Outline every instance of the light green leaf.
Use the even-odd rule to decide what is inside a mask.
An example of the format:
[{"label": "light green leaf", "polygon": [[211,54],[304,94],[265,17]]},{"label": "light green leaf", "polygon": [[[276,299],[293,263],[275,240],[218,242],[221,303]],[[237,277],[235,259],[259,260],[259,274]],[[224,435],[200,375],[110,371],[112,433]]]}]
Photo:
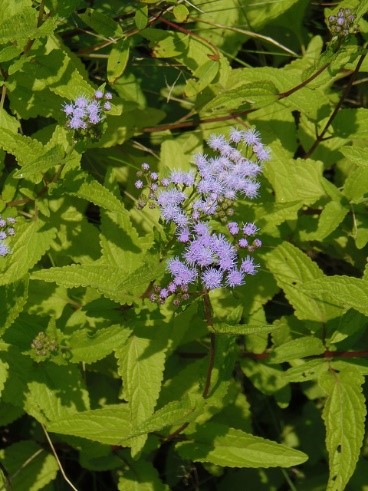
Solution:
[{"label": "light green leaf", "polygon": [[269,361],[271,363],[279,363],[288,362],[295,359],[304,358],[309,356],[318,355],[324,353],[325,349],[323,342],[319,339],[315,337],[311,336],[306,336],[291,340],[281,345],[276,347],[273,351]]},{"label": "light green leaf", "polygon": [[169,486],[161,481],[158,471],[153,464],[142,457],[139,461],[124,456],[124,462],[125,464],[123,474],[119,479],[117,487],[118,491],[169,491]]},{"label": "light green leaf", "polygon": [[283,289],[287,298],[294,308],[296,317],[305,320],[314,320],[320,322],[324,322],[341,314],[343,309],[338,305],[334,303],[330,303],[325,295],[321,292],[317,295],[312,294],[303,287],[306,283],[314,285],[318,278],[323,278],[323,274],[317,265],[305,254],[299,249],[288,242],[284,242],[273,250],[272,252],[266,255],[266,262],[269,269],[274,275],[278,285]]},{"label": "light green leaf", "polygon": [[334,308],[345,310],[352,308],[365,315],[368,315],[368,282],[363,279],[345,276],[336,276],[322,277],[313,281],[306,282],[300,286],[301,291],[305,293],[313,304],[319,298],[324,298],[324,302]]},{"label": "light green leaf", "polygon": [[65,157],[65,152],[61,145],[56,145],[48,150],[42,155],[38,157],[34,162],[28,163],[14,173],[14,177],[18,179],[23,178],[28,178],[35,174],[43,173],[50,169],[62,163]]},{"label": "light green leaf", "polygon": [[289,467],[301,464],[307,460],[307,455],[302,452],[290,448],[284,445],[256,436],[251,435],[242,431],[217,424],[211,423],[206,423],[199,428],[195,433],[189,436],[192,441],[181,442],[176,445],[178,452],[183,458],[200,462],[208,462],[225,467],[256,468],[261,467],[265,468],[274,467]]},{"label": "light green leaf", "polygon": [[71,358],[71,362],[76,362],[93,363],[105,357],[109,354],[118,349],[126,342],[132,331],[120,325],[113,325],[106,328],[101,328],[93,335],[91,335],[89,330],[80,330],[74,333],[68,341],[68,344],[72,354]]},{"label": "light green leaf", "polygon": [[124,72],[128,62],[130,49],[129,48],[129,41],[125,39],[121,39],[115,44],[113,46],[110,52],[107,63],[107,78],[110,84],[114,85]]},{"label": "light green leaf", "polygon": [[176,5],[173,9],[173,15],[174,15],[177,22],[184,22],[187,18],[189,14],[189,12],[186,6],[182,4],[178,5]]},{"label": "light green leaf", "polygon": [[327,194],[322,183],[323,177],[323,163],[321,162],[309,159],[291,159],[287,151],[278,142],[271,145],[271,161],[265,164],[264,171],[265,176],[270,182],[274,189],[276,196],[276,201],[279,203],[301,201],[305,204],[312,204]]},{"label": "light green leaf", "polygon": [[358,168],[350,172],[345,181],[344,188],[344,194],[349,201],[355,204],[360,203],[366,201],[368,192],[368,167],[358,167]]},{"label": "light green leaf", "polygon": [[[116,356],[118,360],[119,369],[119,373],[123,380],[124,384],[124,398],[128,401],[130,414],[130,419],[133,429],[137,428],[153,414],[161,388],[166,355],[166,342],[167,336],[162,328],[156,327],[153,329],[145,329],[139,330],[135,328],[134,335],[132,335],[126,344],[116,351]],[[132,456],[137,455],[141,450],[146,440],[146,435],[132,439]]]},{"label": "light green leaf", "polygon": [[368,167],[368,157],[367,159],[368,151],[368,147],[363,147],[350,146],[346,147],[343,147],[338,150],[350,161],[356,165],[360,166],[361,167]]},{"label": "light green leaf", "polygon": [[9,366],[7,362],[3,361],[0,358],[0,396],[1,394],[3,389],[6,381],[8,377],[8,372]]},{"label": "light green leaf", "polygon": [[320,374],[324,372],[329,369],[329,363],[328,359],[311,359],[313,360],[303,361],[302,363],[290,368],[284,373],[284,377],[287,382],[305,382],[311,380],[316,380]]},{"label": "light green leaf", "polygon": [[322,241],[338,228],[341,223],[350,210],[349,207],[345,206],[339,201],[331,201],[325,205],[320,215],[318,223],[318,227],[316,232],[308,234],[308,240],[317,240]]},{"label": "light green leaf", "polygon": [[143,29],[147,26],[148,22],[148,7],[146,6],[139,6],[141,7],[136,8],[134,18],[135,24],[138,30],[142,30]]},{"label": "light green leaf", "polygon": [[269,333],[276,330],[280,328],[280,325],[265,324],[255,325],[244,325],[240,324],[236,325],[232,325],[224,323],[215,323],[213,329],[216,334],[241,335],[245,335],[263,333]]},{"label": "light green leaf", "polygon": [[[104,408],[75,413],[68,417],[62,417],[55,420],[47,425],[48,431],[67,435],[71,435],[81,437],[109,445],[120,445],[125,438],[131,433],[130,414],[127,404],[118,404],[114,405],[106,406]],[[128,445],[125,441],[123,445]]]},{"label": "light green leaf", "polygon": [[25,165],[37,160],[44,152],[44,147],[38,140],[16,133],[17,129],[14,131],[2,125],[0,129],[0,148],[13,155],[17,160],[20,165]]},{"label": "light green leaf", "polygon": [[29,270],[35,265],[50,247],[53,240],[56,234],[56,228],[48,228],[46,224],[40,220],[27,223],[20,223],[16,225],[16,233],[10,244],[12,252],[13,253],[4,258],[0,258],[0,285],[5,285],[19,280],[24,277]]},{"label": "light green leaf", "polygon": [[364,424],[366,413],[365,399],[362,393],[362,386],[364,378],[357,369],[352,367],[339,373],[333,369],[322,374],[319,380],[320,385],[327,395],[327,399],[323,411],[323,417],[326,428],[326,444],[329,455],[329,465],[330,473],[326,491],[343,491],[354,471],[357,463],[364,436]]},{"label": "light green leaf", "polygon": [[218,61],[209,60],[199,67],[193,74],[197,79],[189,79],[185,87],[184,92],[187,97],[193,97],[199,93],[213,81],[218,73],[220,66]]},{"label": "light green leaf", "polygon": [[46,451],[34,441],[24,440],[10,445],[6,447],[2,461],[2,465],[11,477],[11,489],[19,491],[38,491],[44,489],[52,481],[56,478],[59,468],[58,464],[54,456]]},{"label": "light green leaf", "polygon": [[126,270],[100,262],[96,262],[92,264],[73,265],[57,268],[58,267],[37,271],[32,274],[32,279],[36,279],[48,282],[54,282],[59,285],[69,288],[81,286],[89,286],[97,290],[106,297],[123,304],[133,302],[145,292],[149,284],[162,270],[164,266],[160,265],[152,265],[148,263],[127,276]]}]

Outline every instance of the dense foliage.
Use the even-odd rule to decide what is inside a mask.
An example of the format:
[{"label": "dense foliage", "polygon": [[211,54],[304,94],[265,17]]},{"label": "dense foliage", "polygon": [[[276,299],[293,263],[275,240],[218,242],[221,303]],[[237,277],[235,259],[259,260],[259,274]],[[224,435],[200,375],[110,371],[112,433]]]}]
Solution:
[{"label": "dense foliage", "polygon": [[368,0],[326,3],[303,0],[108,0],[1,0],[0,15],[0,422],[3,442],[0,452],[0,490],[237,490],[360,491],[368,489],[368,441],[365,428],[368,363],[368,214],[368,136],[367,81]]}]

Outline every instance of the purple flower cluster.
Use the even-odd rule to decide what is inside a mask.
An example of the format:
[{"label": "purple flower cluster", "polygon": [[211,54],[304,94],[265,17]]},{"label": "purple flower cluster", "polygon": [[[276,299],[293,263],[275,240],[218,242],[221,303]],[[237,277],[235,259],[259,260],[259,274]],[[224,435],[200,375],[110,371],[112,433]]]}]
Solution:
[{"label": "purple flower cluster", "polygon": [[[247,131],[232,129],[228,140],[222,135],[211,135],[208,144],[214,155],[210,156],[202,154],[194,155],[196,172],[175,170],[166,178],[159,180],[157,173],[151,172],[148,164],[143,164],[135,185],[137,189],[149,188],[148,196],[142,195],[138,203],[141,208],[149,202],[150,206],[158,206],[161,216],[166,223],[174,225],[177,241],[183,245],[181,255],[168,260],[167,268],[173,278],[167,287],[155,291],[152,295],[152,300],[165,301],[170,295],[175,294],[182,299],[187,299],[190,284],[196,284],[208,291],[224,286],[233,288],[244,284],[246,275],[254,275],[259,267],[249,255],[244,256],[244,252],[252,252],[261,246],[261,240],[254,238],[258,230],[254,223],[238,223],[228,219],[234,215],[234,208],[239,197],[253,199],[258,195],[259,185],[257,178],[261,171],[262,164],[269,159],[269,151],[261,142],[259,133],[253,129]],[[146,187],[142,179],[146,179]]]},{"label": "purple flower cluster", "polygon": [[328,17],[328,26],[335,39],[347,37],[354,27],[355,16],[350,9],[346,8],[340,8],[336,15],[332,15]]},{"label": "purple flower cluster", "polygon": [[15,224],[15,220],[13,217],[3,218],[0,214],[0,256],[5,256],[11,253],[11,252],[8,246],[4,242],[7,237],[15,235],[15,230],[13,226]]},{"label": "purple flower cluster", "polygon": [[94,95],[94,99],[89,99],[83,96],[78,97],[74,102],[68,103],[64,103],[63,110],[67,117],[67,124],[70,129],[77,130],[88,130],[90,127],[99,123],[104,119],[104,112],[111,110],[111,105],[110,101],[112,97],[112,94],[108,92],[104,93],[102,90],[97,90]]}]

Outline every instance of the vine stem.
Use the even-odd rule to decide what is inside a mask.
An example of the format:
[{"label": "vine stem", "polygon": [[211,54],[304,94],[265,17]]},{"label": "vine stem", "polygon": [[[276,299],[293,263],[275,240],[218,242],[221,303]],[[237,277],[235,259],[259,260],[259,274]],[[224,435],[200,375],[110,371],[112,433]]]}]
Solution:
[{"label": "vine stem", "polygon": [[335,118],[342,105],[350,90],[356,78],[360,68],[365,58],[366,54],[365,53],[361,55],[359,60],[351,76],[349,81],[345,87],[339,100],[334,110],[330,116],[321,133],[317,137],[315,141],[311,147],[304,156],[304,160],[305,159],[309,158],[316,149],[323,139],[328,129]]}]

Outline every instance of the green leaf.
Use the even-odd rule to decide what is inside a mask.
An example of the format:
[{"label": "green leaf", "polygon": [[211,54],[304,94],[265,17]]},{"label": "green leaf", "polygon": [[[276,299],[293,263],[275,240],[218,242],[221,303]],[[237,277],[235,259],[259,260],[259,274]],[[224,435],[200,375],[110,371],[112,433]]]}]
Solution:
[{"label": "green leaf", "polygon": [[354,471],[357,463],[364,436],[364,424],[366,413],[365,399],[362,393],[362,386],[364,378],[357,369],[352,367],[339,373],[332,368],[320,376],[319,383],[328,396],[323,411],[323,417],[326,428],[326,444],[329,455],[329,465],[330,473],[326,491],[343,491]]},{"label": "green leaf", "polygon": [[182,4],[174,6],[173,11],[173,15],[174,15],[177,22],[184,22],[187,18],[189,14],[189,12],[186,6]]},{"label": "green leaf", "polygon": [[239,335],[245,335],[263,333],[269,333],[279,329],[280,325],[265,324],[265,325],[259,324],[261,325],[244,325],[240,324],[236,325],[232,325],[224,323],[215,323],[213,329],[216,334]]},{"label": "green leaf", "polygon": [[6,381],[8,377],[8,371],[9,367],[8,363],[4,362],[5,361],[0,360],[0,396],[1,394],[3,389]]},{"label": "green leaf", "polygon": [[193,74],[197,79],[189,79],[185,87],[184,92],[187,97],[193,97],[199,93],[213,81],[217,75],[220,67],[219,62],[211,60],[209,60],[199,67]]},{"label": "green leaf", "polygon": [[125,269],[106,264],[102,262],[96,262],[92,264],[72,265],[58,268],[58,267],[37,271],[32,274],[32,279],[36,279],[48,282],[54,282],[59,285],[69,288],[84,286],[89,286],[97,290],[106,297],[123,304],[127,303],[131,303],[144,294],[149,284],[162,270],[164,266],[160,265],[153,265],[147,263],[131,274],[127,276]]},{"label": "green leaf", "polygon": [[303,291],[313,304],[317,301],[316,299],[324,298],[325,303],[333,308],[344,310],[348,310],[349,308],[353,308],[364,315],[368,315],[368,282],[363,279],[345,276],[331,276],[327,277],[322,277],[314,281],[306,282],[299,288]]},{"label": "green leaf", "polygon": [[118,349],[126,342],[132,331],[120,325],[113,325],[106,328],[100,329],[95,333],[91,335],[89,330],[80,330],[74,333],[68,341],[68,344],[72,354],[71,358],[71,362],[76,362],[93,363],[105,357],[109,354]]},{"label": "green leaf", "polygon": [[319,218],[317,231],[314,234],[313,232],[308,235],[309,240],[317,240],[322,241],[338,228],[341,223],[350,210],[349,207],[345,206],[339,201],[331,201],[326,204],[321,213]]},{"label": "green leaf", "polygon": [[148,7],[146,6],[142,6],[135,9],[134,21],[136,26],[138,30],[142,30],[147,26],[148,22]]},{"label": "green leaf", "polygon": [[52,481],[56,478],[59,468],[58,464],[54,456],[50,453],[46,452],[44,448],[33,441],[25,440],[10,445],[6,447],[2,461],[2,465],[11,477],[11,489],[19,491],[38,491],[44,489]]},{"label": "green leaf", "polygon": [[6,285],[17,281],[24,277],[27,273],[40,259],[50,247],[56,234],[56,228],[49,228],[40,220],[27,223],[20,223],[16,225],[16,233],[12,240],[10,245],[12,253],[0,261],[0,285]]},{"label": "green leaf", "polygon": [[119,480],[117,486],[118,491],[169,491],[169,487],[161,481],[158,471],[154,465],[143,457],[137,461],[136,459],[129,458],[129,456],[124,456],[124,468],[123,475],[119,476]]},{"label": "green leaf", "polygon": [[292,360],[320,354],[324,353],[325,349],[323,342],[319,339],[315,337],[311,336],[306,336],[291,340],[275,348],[274,349],[270,358],[270,363],[278,363],[289,362]]},{"label": "green leaf", "polygon": [[[127,404],[117,404],[115,405],[105,406],[104,408],[75,413],[68,417],[62,417],[55,420],[47,425],[48,431],[67,435],[77,436],[109,445],[120,445],[127,436],[131,433],[130,414]],[[123,445],[128,445],[125,441]]]},{"label": "green leaf", "polygon": [[274,467],[290,467],[302,464],[308,459],[307,455],[299,451],[266,439],[248,434],[240,430],[230,428],[227,426],[211,423],[206,423],[199,428],[196,432],[188,437],[192,441],[181,442],[176,445],[179,454],[185,459],[192,460],[198,462],[207,462],[224,467],[255,468],[261,467],[265,468]]},{"label": "green leaf", "polygon": [[279,203],[301,201],[305,204],[312,204],[327,194],[322,183],[323,177],[323,166],[322,162],[309,159],[291,159],[287,151],[277,142],[271,146],[271,161],[266,164],[264,170],[264,174],[273,187],[276,195],[276,201]]},{"label": "green leaf", "polygon": [[237,109],[244,106],[253,108],[265,106],[274,102],[278,99],[278,91],[272,82],[266,80],[265,82],[249,83],[235,89],[229,90],[213,98],[202,110],[204,112]]},{"label": "green leaf", "polygon": [[28,299],[28,278],[6,285],[0,286],[0,331],[2,335],[5,332],[17,318],[22,311]]},{"label": "green leaf", "polygon": [[120,200],[101,184],[86,173],[80,171],[77,173],[73,171],[67,173],[64,180],[61,184],[57,192],[66,193],[84,199],[107,210],[118,212],[124,210]]},{"label": "green leaf", "polygon": [[[135,328],[134,335],[131,336],[126,344],[116,351],[116,356],[118,360],[119,371],[124,383],[124,398],[128,401],[130,414],[130,420],[133,428],[138,427],[153,414],[161,388],[166,356],[166,347],[167,337],[164,330],[157,327],[153,331],[150,329],[140,329]],[[146,436],[141,436],[132,440],[132,457],[140,452],[146,440]]]},{"label": "green leaf", "polygon": [[278,285],[283,289],[287,298],[295,310],[295,314],[297,318],[305,320],[314,320],[318,322],[324,322],[341,314],[343,309],[335,303],[330,303],[325,295],[320,291],[318,295],[314,295],[302,287],[306,284],[314,285],[319,278],[323,278],[323,274],[317,265],[305,254],[299,249],[288,242],[284,242],[273,250],[272,252],[266,255],[266,262],[269,269],[274,275]]},{"label": "green leaf", "polygon": [[361,147],[350,146],[346,147],[343,147],[338,150],[350,161],[356,165],[362,167],[368,167],[368,161],[367,157],[368,151],[368,147]]},{"label": "green leaf", "polygon": [[108,16],[94,9],[88,8],[85,12],[79,15],[82,21],[98,33],[107,38],[118,38],[123,36],[123,31],[119,23],[115,22],[111,16]]},{"label": "green leaf", "polygon": [[110,84],[114,85],[124,72],[126,68],[129,58],[130,49],[129,45],[129,41],[125,39],[121,39],[115,44],[113,46],[110,52],[107,63],[107,78]]},{"label": "green leaf", "polygon": [[343,193],[350,202],[356,204],[366,201],[368,192],[368,167],[358,167],[358,168],[349,173],[349,174],[345,181]]},{"label": "green leaf", "polygon": [[41,173],[45,173],[49,169],[61,164],[65,158],[65,152],[61,145],[56,145],[48,150],[34,161],[25,165],[14,173],[14,177],[18,179],[23,178],[28,178],[35,174]]}]

